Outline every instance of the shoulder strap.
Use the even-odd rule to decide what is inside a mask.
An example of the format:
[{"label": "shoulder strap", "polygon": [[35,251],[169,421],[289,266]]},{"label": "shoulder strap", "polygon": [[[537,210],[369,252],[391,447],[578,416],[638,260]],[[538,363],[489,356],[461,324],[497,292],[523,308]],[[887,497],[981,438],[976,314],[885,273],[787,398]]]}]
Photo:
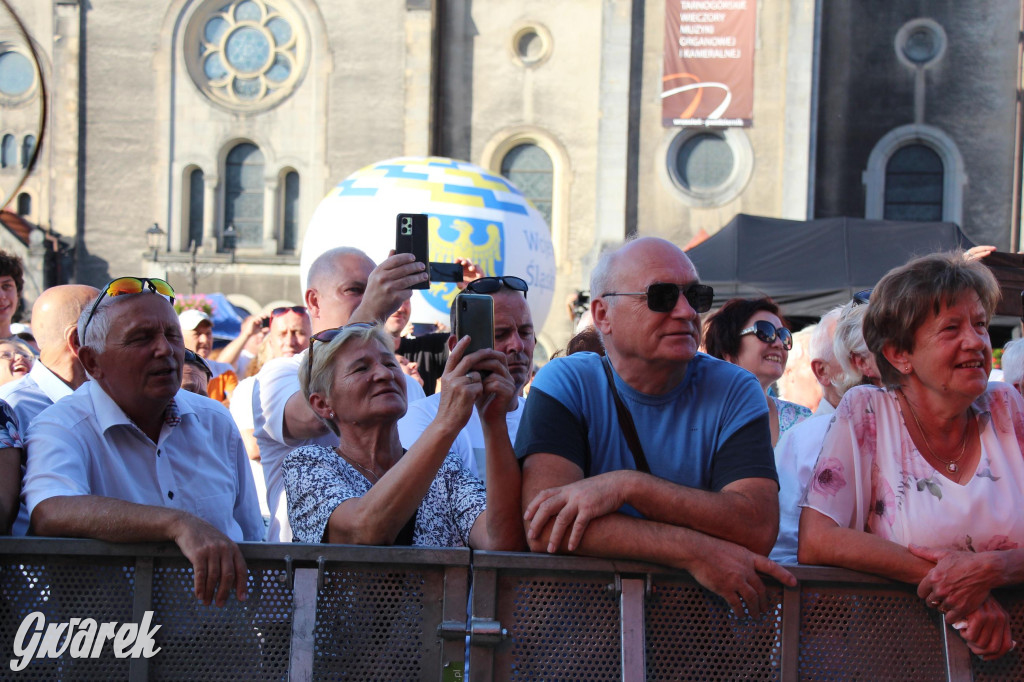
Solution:
[{"label": "shoulder strap", "polygon": [[651,473],[639,439],[634,422],[628,409],[621,399],[615,386],[610,361],[607,356],[602,356],[602,365],[615,403],[619,424],[628,444],[633,457],[636,470],[646,473]]}]

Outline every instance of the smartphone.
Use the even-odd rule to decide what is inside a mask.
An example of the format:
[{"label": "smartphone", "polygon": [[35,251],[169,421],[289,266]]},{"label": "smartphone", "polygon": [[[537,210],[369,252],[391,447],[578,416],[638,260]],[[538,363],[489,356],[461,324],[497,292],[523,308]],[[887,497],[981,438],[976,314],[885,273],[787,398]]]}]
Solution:
[{"label": "smartphone", "polygon": [[494,347],[494,321],[493,298],[488,295],[462,293],[455,298],[456,309],[455,330],[457,340],[467,335],[471,337],[471,342],[465,353],[468,354],[480,349]]},{"label": "smartphone", "polygon": [[[401,213],[397,215],[396,236],[396,253],[412,253],[417,261],[423,263],[425,268],[429,268],[428,261],[429,244],[428,239],[428,216],[424,214],[411,214]],[[411,289],[429,289],[429,280],[412,285]]]},{"label": "smartphone", "polygon": [[462,282],[464,276],[462,263],[434,262],[429,262],[429,282]]}]

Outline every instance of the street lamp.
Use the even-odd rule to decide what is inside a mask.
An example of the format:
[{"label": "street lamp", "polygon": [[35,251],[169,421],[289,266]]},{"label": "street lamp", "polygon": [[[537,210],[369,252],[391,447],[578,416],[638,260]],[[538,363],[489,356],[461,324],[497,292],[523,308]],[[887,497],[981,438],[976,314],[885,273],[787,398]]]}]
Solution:
[{"label": "street lamp", "polygon": [[154,222],[146,231],[147,243],[149,248],[152,249],[152,261],[157,263],[158,251],[163,244],[163,238],[166,233],[160,228],[158,224]]}]

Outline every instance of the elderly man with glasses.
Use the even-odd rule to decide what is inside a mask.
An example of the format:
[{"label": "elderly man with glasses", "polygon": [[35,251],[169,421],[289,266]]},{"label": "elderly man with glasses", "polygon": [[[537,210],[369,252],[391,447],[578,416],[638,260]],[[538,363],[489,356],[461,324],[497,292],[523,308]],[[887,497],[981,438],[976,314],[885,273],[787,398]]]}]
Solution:
[{"label": "elderly man with glasses", "polygon": [[174,541],[194,567],[194,595],[203,602],[223,605],[231,591],[240,599],[246,598],[247,566],[235,542],[260,540],[264,528],[244,447],[227,409],[218,403],[180,389],[185,350],[181,328],[172,306],[174,290],[163,280],[123,276],[109,283],[78,320],[79,358],[91,379],[69,396],[43,411],[36,419],[27,442],[28,455],[24,494],[34,532],[38,535],[93,538],[114,542]]},{"label": "elderly man with glasses", "polygon": [[[536,338],[532,317],[527,299],[528,285],[523,279],[513,276],[499,277],[482,277],[466,284],[465,292],[490,295],[493,299],[494,329],[494,348],[504,354],[509,371],[515,384],[517,397],[506,417],[509,436],[514,441],[526,401],[521,393],[531,377]],[[459,455],[470,472],[482,480],[486,478],[486,455],[483,431],[478,412],[475,407],[468,422],[456,438],[450,450]],[[430,424],[437,414],[444,388],[442,383],[440,391],[409,405],[407,413],[398,423],[399,432],[403,445],[410,447]],[[451,307],[451,334],[448,339],[448,350],[452,349],[459,340],[456,334],[455,314],[458,296]]]},{"label": "elderly man with glasses", "polygon": [[523,500],[528,541],[532,550],[645,560],[686,570],[706,588],[723,597],[737,614],[756,616],[770,607],[760,572],[792,585],[794,577],[766,557],[778,533],[778,485],[770,440],[767,407],[756,378],[745,370],[698,352],[701,314],[711,309],[712,288],[700,284],[693,264],[676,245],[661,239],[643,237],[603,255],[591,274],[592,316],[606,348],[606,359],[590,352],[550,361],[535,377],[516,440],[516,451],[523,464]]}]

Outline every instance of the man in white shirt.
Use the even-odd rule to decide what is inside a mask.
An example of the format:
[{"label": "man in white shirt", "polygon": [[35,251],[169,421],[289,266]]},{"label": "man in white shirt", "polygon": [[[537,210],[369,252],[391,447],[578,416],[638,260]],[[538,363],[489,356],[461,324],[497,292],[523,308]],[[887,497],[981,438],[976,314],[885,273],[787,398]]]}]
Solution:
[{"label": "man in white shirt", "polygon": [[[378,266],[362,251],[349,247],[339,247],[326,252],[316,259],[309,269],[304,297],[314,333],[356,322],[382,322],[412,295],[411,285],[428,280],[423,264],[416,262],[411,254],[393,254]],[[252,398],[254,429],[266,481],[268,505],[271,517],[266,537],[269,542],[291,542],[292,534],[288,519],[282,467],[285,456],[295,448],[303,445],[320,444],[332,447],[339,442],[309,406],[302,394],[298,378],[298,368],[306,361],[307,350],[297,356],[273,360],[265,365],[257,376]],[[406,375],[407,398],[410,403],[424,396],[422,386]]]},{"label": "man in white shirt", "polygon": [[[37,416],[46,408],[72,392],[88,379],[77,355],[77,321],[81,313],[95,298],[99,291],[94,287],[83,285],[62,285],[48,288],[36,299],[32,311],[33,331],[41,354],[29,374],[0,388],[0,396],[14,411],[22,440],[26,439]],[[27,508],[22,504],[12,530],[12,535],[23,536],[28,532],[29,520]]]},{"label": "man in white shirt", "polygon": [[[530,380],[536,340],[532,318],[526,297],[528,284],[520,278],[484,277],[469,283],[465,291],[486,293],[494,299],[494,335],[495,349],[505,354],[510,373],[515,383],[517,394],[521,396],[523,388]],[[450,450],[458,453],[469,470],[481,480],[485,480],[486,455],[482,428],[477,410],[475,406],[469,421],[456,438]],[[437,413],[441,395],[444,389],[443,384],[440,391],[409,405],[408,411],[398,424],[401,441],[405,448],[409,448],[433,420]],[[508,413],[506,419],[510,439],[514,442],[526,399],[519,397],[513,410]],[[455,335],[454,303],[451,324],[452,333],[448,340],[449,351],[459,340]],[[517,288],[512,288],[505,282],[510,282]]]},{"label": "man in white shirt", "polygon": [[193,566],[195,596],[204,603],[223,605],[232,589],[240,601],[247,597],[247,569],[236,541],[261,539],[263,526],[243,445],[227,409],[211,400],[179,389],[185,350],[180,326],[168,297],[174,294],[163,280],[120,278],[113,281],[79,319],[80,362],[92,379],[36,417],[28,441],[24,496],[33,529],[39,535],[94,538],[112,542],[174,541]]}]

